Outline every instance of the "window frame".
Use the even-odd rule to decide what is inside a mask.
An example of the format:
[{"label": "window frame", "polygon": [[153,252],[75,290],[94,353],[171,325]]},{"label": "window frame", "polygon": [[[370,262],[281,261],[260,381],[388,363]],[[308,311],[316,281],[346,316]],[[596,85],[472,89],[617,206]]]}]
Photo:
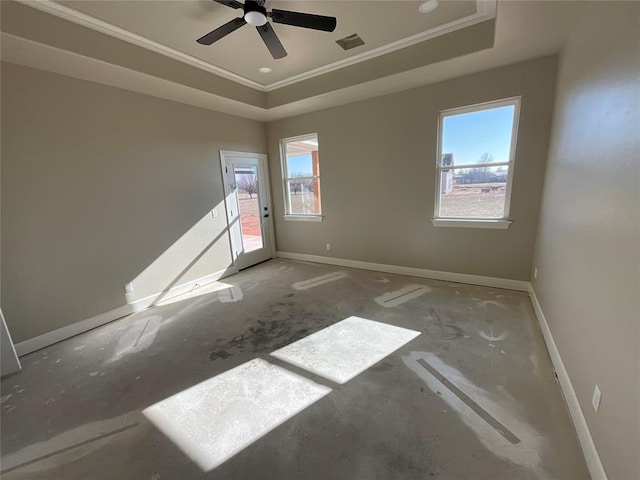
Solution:
[{"label": "window frame", "polygon": [[[511,196],[512,192],[519,123],[520,118],[521,96],[512,97],[439,111],[436,164],[436,183],[434,211],[432,222],[435,227],[443,227],[484,228],[507,229],[511,223],[510,216]],[[451,168],[442,166],[442,152],[444,128],[444,119],[449,116],[488,110],[513,105],[514,110],[509,158],[508,162],[500,162],[492,163],[491,167],[507,166],[508,170],[503,218],[480,217],[440,217],[440,208],[442,173],[443,168]],[[452,168],[454,170],[465,168],[487,167],[487,164],[470,164]]]},{"label": "window frame", "polygon": [[290,221],[304,221],[319,222],[323,220],[321,198],[319,206],[319,213],[303,214],[305,213],[292,213],[290,201],[289,181],[293,179],[310,180],[317,180],[321,186],[321,175],[305,177],[289,177],[287,157],[287,152],[286,148],[288,143],[307,140],[316,140],[318,144],[318,158],[319,156],[319,146],[320,142],[318,133],[309,133],[292,137],[288,137],[280,139],[280,154],[283,192],[285,212],[284,219]]}]

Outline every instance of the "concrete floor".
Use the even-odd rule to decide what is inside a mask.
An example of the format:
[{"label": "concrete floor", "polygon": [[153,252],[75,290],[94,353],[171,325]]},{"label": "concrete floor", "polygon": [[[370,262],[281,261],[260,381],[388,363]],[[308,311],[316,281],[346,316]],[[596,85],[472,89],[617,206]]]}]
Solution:
[{"label": "concrete floor", "polygon": [[[203,287],[187,297],[127,317],[21,358],[24,370],[1,381],[1,446],[3,479],[298,479],[530,479],[539,478],[572,479],[590,478],[526,293],[277,259],[224,279],[224,285]],[[218,466],[205,472],[185,447],[173,442],[140,412],[201,382],[215,390],[219,380],[257,363],[262,381],[273,369],[290,376],[293,391],[318,393],[288,419]],[[269,354],[353,315],[421,333],[356,376],[341,384],[277,358]],[[278,405],[239,409],[238,417],[248,412],[259,420]],[[198,428],[215,441],[217,423],[203,419]],[[185,409],[199,401],[192,391]],[[205,409],[218,407],[209,396]],[[187,428],[188,418],[173,427]],[[221,402],[227,393],[217,391]]]}]

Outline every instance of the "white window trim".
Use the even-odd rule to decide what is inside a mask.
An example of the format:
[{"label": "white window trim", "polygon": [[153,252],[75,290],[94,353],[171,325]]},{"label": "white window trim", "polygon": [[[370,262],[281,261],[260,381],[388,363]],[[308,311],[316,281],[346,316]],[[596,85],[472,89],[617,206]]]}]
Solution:
[{"label": "white window trim", "polygon": [[295,221],[316,222],[322,222],[324,217],[323,215],[299,214],[287,214],[283,216],[286,221]]},{"label": "white window trim", "polygon": [[438,219],[432,219],[432,224],[436,227],[472,228],[502,229],[508,229],[512,221],[503,219],[471,220],[456,218],[440,218]]},{"label": "white window trim", "polygon": [[[320,205],[320,213],[309,214],[291,213],[291,209],[289,200],[288,181],[292,178],[288,176],[288,170],[286,158],[286,144],[289,142],[317,139],[319,146],[319,135],[316,133],[311,133],[297,136],[284,138],[280,140],[280,154],[282,178],[282,184],[284,201],[285,213],[284,218],[288,221],[302,221],[321,222],[325,216],[322,213],[322,205]],[[308,177],[300,177],[306,179],[317,179],[321,181],[320,176],[312,176]]]},{"label": "white window trim", "polygon": [[[494,101],[485,102],[468,106],[449,109],[441,111],[439,115],[436,164],[436,183],[434,213],[432,224],[437,227],[476,228],[507,229],[512,222],[509,218],[517,142],[520,112],[521,96]],[[514,112],[509,161],[493,163],[490,166],[508,166],[507,186],[505,196],[504,216],[500,218],[462,217],[439,217],[440,205],[442,170],[442,149],[444,118],[448,116],[474,112],[495,108],[499,108],[505,106],[514,106]],[[487,165],[481,164],[459,166],[465,168],[470,168]]]}]

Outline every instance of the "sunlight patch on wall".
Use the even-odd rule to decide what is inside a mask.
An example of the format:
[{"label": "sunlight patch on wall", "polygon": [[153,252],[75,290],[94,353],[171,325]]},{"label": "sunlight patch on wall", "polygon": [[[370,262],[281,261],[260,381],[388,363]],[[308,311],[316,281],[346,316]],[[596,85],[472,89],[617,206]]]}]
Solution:
[{"label": "sunlight patch on wall", "polygon": [[145,409],[142,413],[154,424],[204,471],[209,471],[221,464],[330,392],[330,388],[321,385],[260,359],[255,359],[194,386]]},{"label": "sunlight patch on wall", "polygon": [[420,334],[420,332],[352,316],[276,351],[270,355],[340,384],[345,383],[407,343]]},{"label": "sunlight patch on wall", "polygon": [[[138,274],[133,278],[123,279],[123,283],[131,282],[134,290],[125,294],[126,302],[130,304],[150,296],[157,295],[154,303],[163,301],[167,295],[167,290],[196,280],[202,277],[227,268],[231,265],[231,256],[228,244],[228,237],[226,221],[222,216],[214,219],[209,210],[205,215],[185,232],[171,245]],[[211,207],[220,211],[225,211],[224,200]],[[165,292],[159,296],[157,292]]]}]

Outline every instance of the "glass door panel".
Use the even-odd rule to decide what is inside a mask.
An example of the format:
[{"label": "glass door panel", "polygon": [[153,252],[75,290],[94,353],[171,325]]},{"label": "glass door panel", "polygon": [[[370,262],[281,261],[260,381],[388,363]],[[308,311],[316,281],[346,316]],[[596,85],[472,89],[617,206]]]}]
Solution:
[{"label": "glass door panel", "polygon": [[248,253],[263,248],[264,244],[258,175],[257,167],[253,166],[242,166],[234,165],[234,173],[240,218],[241,236],[244,253]]}]

